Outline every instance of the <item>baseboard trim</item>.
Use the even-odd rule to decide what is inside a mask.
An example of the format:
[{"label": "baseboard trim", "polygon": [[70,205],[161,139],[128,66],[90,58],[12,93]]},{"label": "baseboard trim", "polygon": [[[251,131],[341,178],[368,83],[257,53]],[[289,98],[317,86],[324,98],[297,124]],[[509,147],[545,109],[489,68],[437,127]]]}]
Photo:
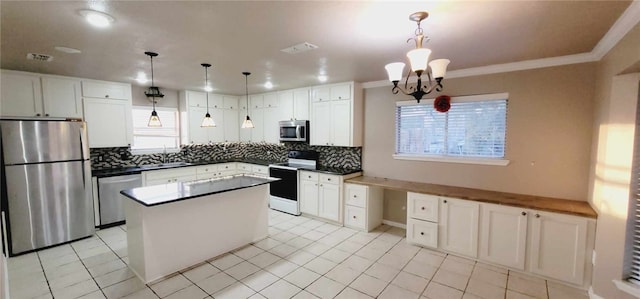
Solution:
[{"label": "baseboard trim", "polygon": [[387,225],[404,229],[406,229],[406,224],[395,222],[388,220],[384,220],[383,218],[382,223]]},{"label": "baseboard trim", "polygon": [[588,291],[588,295],[590,299],[604,299],[604,298],[594,293],[593,288],[594,287],[589,287]]}]

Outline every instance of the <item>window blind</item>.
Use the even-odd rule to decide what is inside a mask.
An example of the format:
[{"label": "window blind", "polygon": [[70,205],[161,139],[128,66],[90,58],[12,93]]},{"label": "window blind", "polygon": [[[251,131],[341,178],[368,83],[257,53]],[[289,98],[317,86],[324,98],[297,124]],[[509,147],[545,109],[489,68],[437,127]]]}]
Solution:
[{"label": "window blind", "polygon": [[132,111],[133,125],[133,149],[150,149],[175,148],[179,148],[179,128],[178,113],[176,109],[155,108],[162,123],[162,127],[148,127],[148,122],[152,109],[151,107],[133,107]]},{"label": "window blind", "polygon": [[426,155],[436,155],[462,157],[497,158],[504,158],[505,152],[507,99],[492,100],[463,102],[452,102],[450,110],[445,113],[437,112],[431,104],[399,105],[396,112],[396,153],[401,154]]},{"label": "window blind", "polygon": [[624,271],[629,275],[628,281],[640,286],[640,106],[636,113],[636,120],[635,135],[632,165],[629,206],[628,207],[627,234]]}]

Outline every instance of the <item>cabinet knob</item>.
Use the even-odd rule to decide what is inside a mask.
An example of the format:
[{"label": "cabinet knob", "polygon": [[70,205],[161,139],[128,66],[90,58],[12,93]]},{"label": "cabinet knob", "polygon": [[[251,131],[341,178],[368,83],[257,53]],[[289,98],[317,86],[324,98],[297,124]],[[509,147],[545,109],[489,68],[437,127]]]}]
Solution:
[{"label": "cabinet knob", "polygon": [[353,198],[357,198],[357,195],[353,195]]},{"label": "cabinet knob", "polygon": [[356,219],[356,216],[353,216],[353,219]]},{"label": "cabinet knob", "polygon": [[540,218],[540,215],[538,214],[535,215],[536,218]]},{"label": "cabinet knob", "polygon": [[331,178],[327,178],[327,181],[331,181]]},{"label": "cabinet knob", "polygon": [[308,178],[311,178],[311,176],[308,176]]},{"label": "cabinet knob", "polygon": [[37,113],[36,116],[41,116],[41,114],[39,113]]},{"label": "cabinet knob", "polygon": [[421,207],[421,210],[425,210],[425,207]]},{"label": "cabinet knob", "polygon": [[341,96],[337,97],[340,99],[341,99]]},{"label": "cabinet knob", "polygon": [[527,214],[527,213],[523,211],[521,214],[522,216],[526,216]]},{"label": "cabinet knob", "polygon": [[421,235],[424,235],[424,232],[420,232]]},{"label": "cabinet knob", "polygon": [[45,116],[49,116],[48,112],[46,115],[45,113]]},{"label": "cabinet knob", "polygon": [[109,97],[108,93],[106,96],[105,94],[105,98],[109,98]]},{"label": "cabinet knob", "polygon": [[447,203],[447,200],[444,200],[443,203]]}]

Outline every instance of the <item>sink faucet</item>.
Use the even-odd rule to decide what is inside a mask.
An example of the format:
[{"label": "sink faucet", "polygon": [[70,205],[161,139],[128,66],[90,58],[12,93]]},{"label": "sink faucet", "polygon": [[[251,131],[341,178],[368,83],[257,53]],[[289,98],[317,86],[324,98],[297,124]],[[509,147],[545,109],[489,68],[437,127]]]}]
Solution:
[{"label": "sink faucet", "polygon": [[163,145],[163,164],[167,163],[167,152],[166,145]]}]

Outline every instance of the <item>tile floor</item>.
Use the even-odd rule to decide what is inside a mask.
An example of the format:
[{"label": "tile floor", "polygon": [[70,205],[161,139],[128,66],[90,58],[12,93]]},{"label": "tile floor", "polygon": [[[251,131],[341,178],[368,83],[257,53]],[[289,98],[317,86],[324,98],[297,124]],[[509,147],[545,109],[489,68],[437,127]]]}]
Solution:
[{"label": "tile floor", "polygon": [[367,298],[476,299],[510,298],[587,299],[586,292],[560,284],[459,257],[406,244],[404,230],[383,225],[371,233],[365,233],[304,217],[296,217],[270,210],[270,237],[256,243],[215,258],[148,286],[138,280],[128,268],[125,226],[101,230],[93,237],[66,245],[8,259],[11,299],[36,298],[167,298],[172,299],[233,298],[335,298],[348,299]]}]

